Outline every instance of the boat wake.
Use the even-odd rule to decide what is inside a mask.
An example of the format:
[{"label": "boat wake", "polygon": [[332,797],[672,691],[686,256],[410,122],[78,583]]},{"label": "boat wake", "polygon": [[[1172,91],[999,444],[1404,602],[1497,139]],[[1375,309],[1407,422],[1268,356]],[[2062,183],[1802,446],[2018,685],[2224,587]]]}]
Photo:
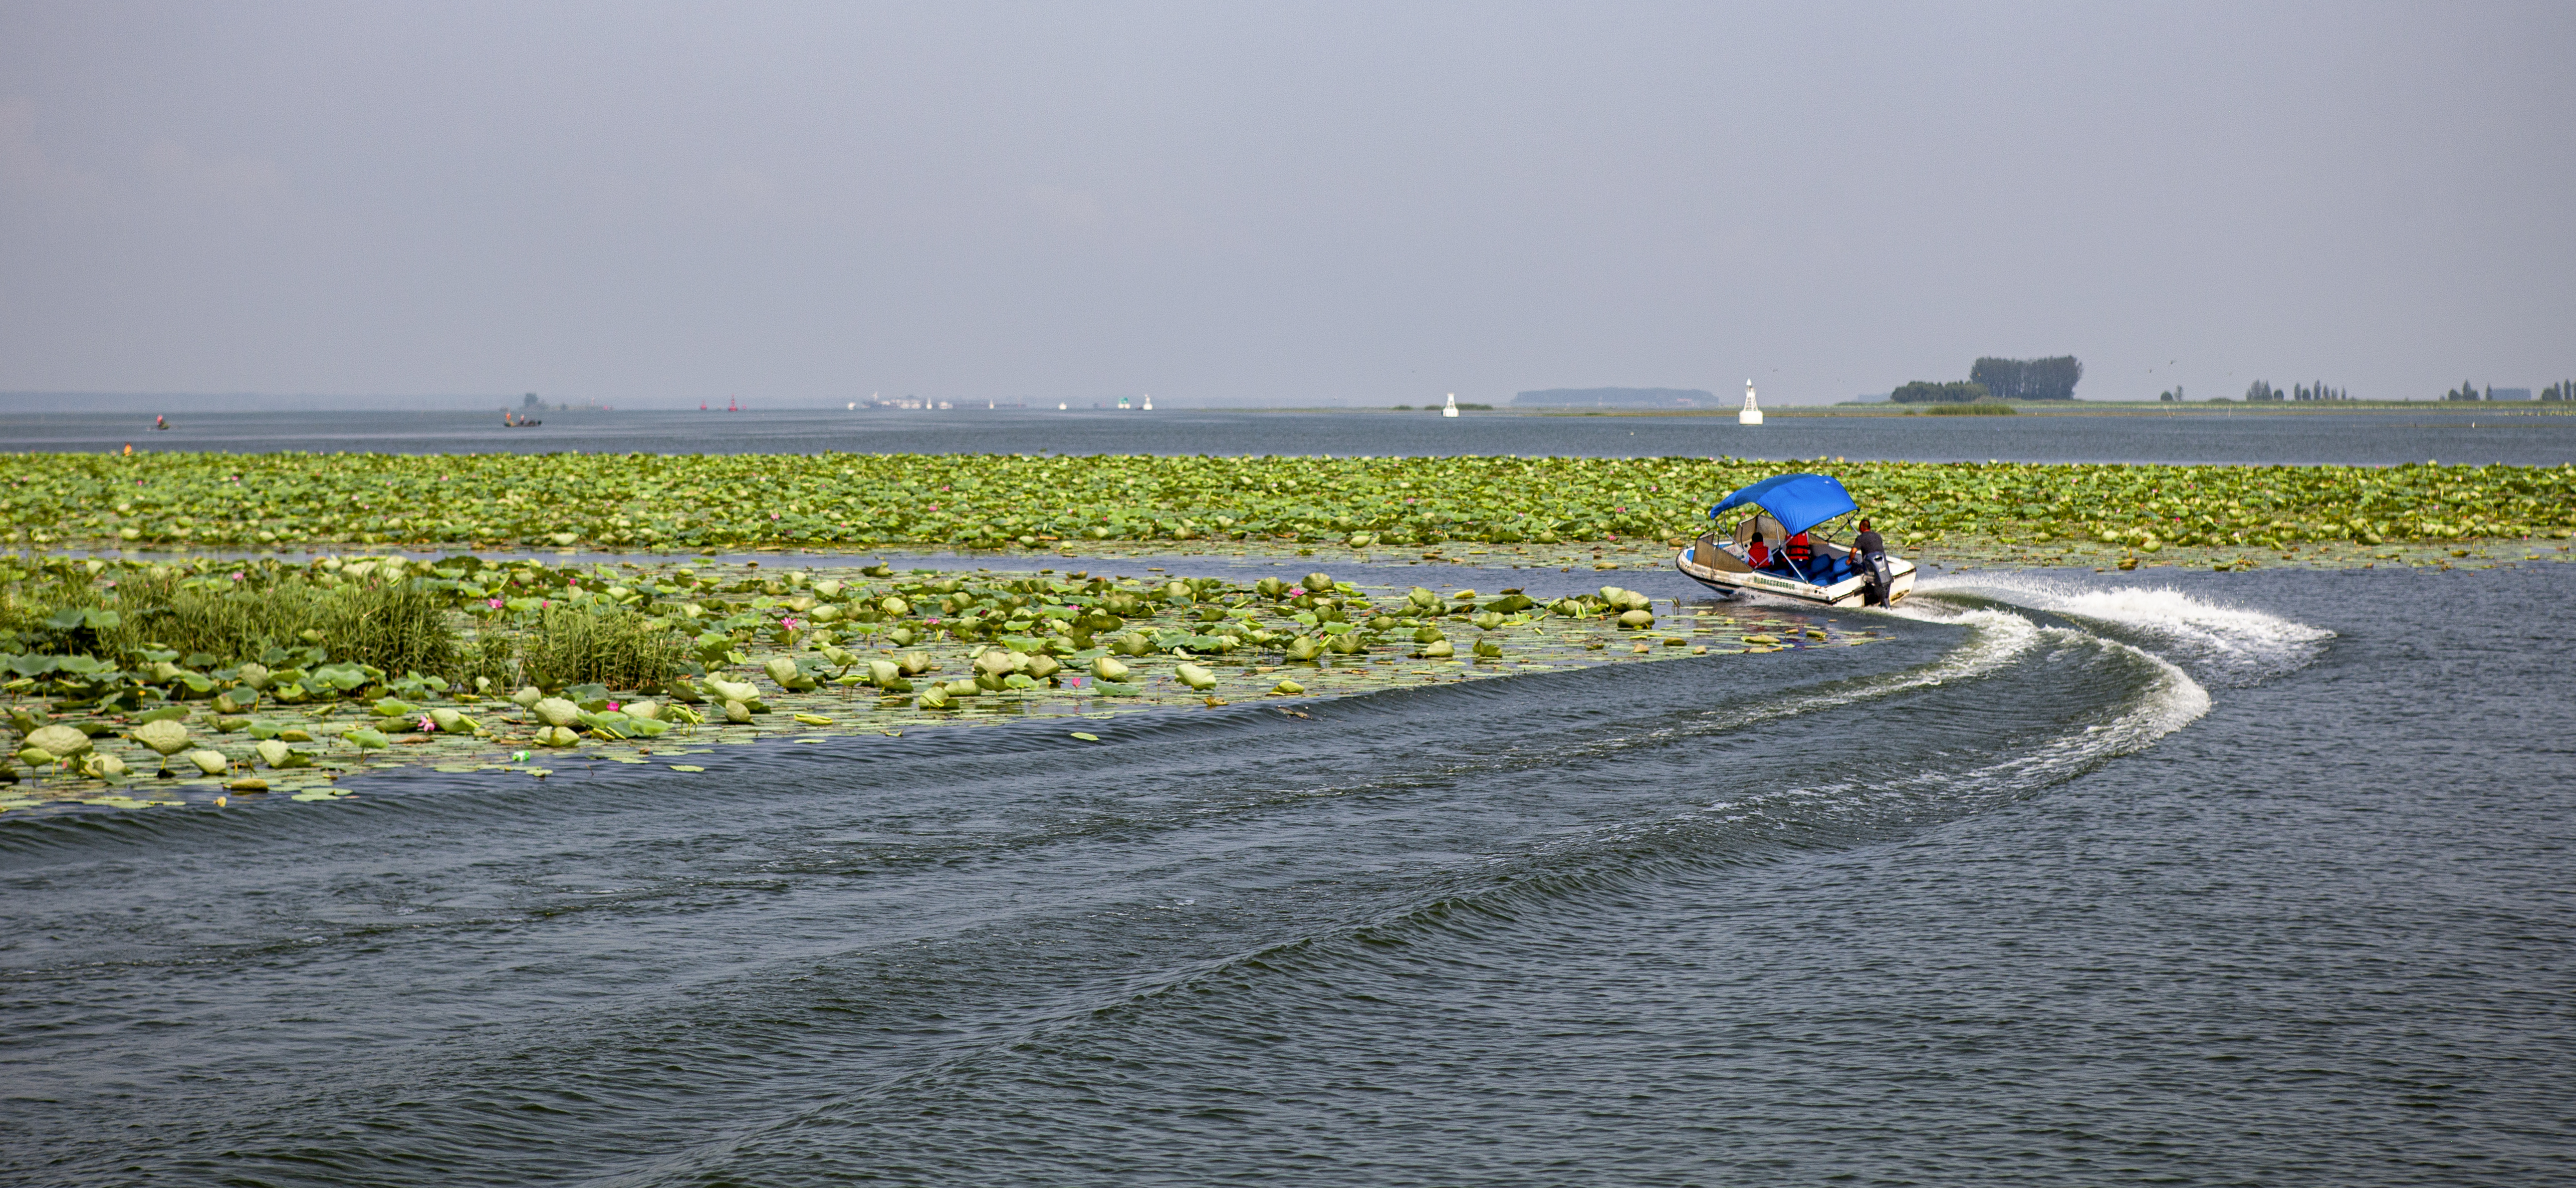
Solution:
[{"label": "boat wake", "polygon": [[2250,685],[2295,671],[2317,661],[2336,633],[2259,610],[2218,604],[2171,587],[2097,587],[2034,573],[1977,573],[1944,577],[1928,583],[1895,613],[1930,620],[1945,620],[1979,605],[1997,605],[2041,611],[2068,619],[2192,669],[2203,678],[2228,686]]}]

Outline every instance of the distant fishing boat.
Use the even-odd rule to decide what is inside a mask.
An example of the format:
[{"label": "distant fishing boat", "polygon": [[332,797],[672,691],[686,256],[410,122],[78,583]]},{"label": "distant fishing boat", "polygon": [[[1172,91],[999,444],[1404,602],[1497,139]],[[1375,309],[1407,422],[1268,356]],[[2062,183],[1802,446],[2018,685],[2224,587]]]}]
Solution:
[{"label": "distant fishing boat", "polygon": [[542,421],[538,419],[522,417],[512,412],[504,410],[504,427],[535,427],[541,425]]},{"label": "distant fishing boat", "polygon": [[[1873,585],[1884,591],[1883,603],[1892,604],[1909,594],[1916,580],[1916,564],[1888,553],[1873,560],[1823,538],[1815,530],[1858,509],[1838,480],[1816,474],[1786,474],[1733,491],[1709,511],[1713,521],[1732,509],[1749,509],[1727,535],[1712,529],[1677,554],[1677,569],[1709,588],[1732,593],[1752,591],[1828,606],[1853,607],[1869,601]],[[1805,557],[1790,557],[1792,537],[1806,538]]]},{"label": "distant fishing boat", "polygon": [[152,428],[157,431],[164,430],[169,430],[173,428],[164,415],[156,415],[155,422]]}]

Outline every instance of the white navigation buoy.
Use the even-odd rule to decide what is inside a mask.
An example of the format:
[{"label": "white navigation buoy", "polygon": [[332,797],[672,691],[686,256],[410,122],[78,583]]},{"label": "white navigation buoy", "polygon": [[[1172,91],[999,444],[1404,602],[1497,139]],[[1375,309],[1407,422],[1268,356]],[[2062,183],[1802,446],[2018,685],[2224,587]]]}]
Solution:
[{"label": "white navigation buoy", "polygon": [[847,406],[848,410],[855,411],[856,406],[856,402],[850,402]]},{"label": "white navigation buoy", "polygon": [[1449,393],[1443,409],[1443,416],[1449,418],[1455,418],[1460,415],[1456,403],[1454,393]]},{"label": "white navigation buoy", "polygon": [[1068,406],[1067,402],[1059,402],[1059,411],[1067,410]]},{"label": "white navigation buoy", "polygon": [[1757,426],[1763,424],[1763,413],[1757,408],[1755,387],[1749,378],[1746,382],[1744,407],[1739,414],[1739,424]]},{"label": "white navigation buoy", "polygon": [[1153,411],[1153,404],[1149,393],[1143,395],[1142,411]]}]

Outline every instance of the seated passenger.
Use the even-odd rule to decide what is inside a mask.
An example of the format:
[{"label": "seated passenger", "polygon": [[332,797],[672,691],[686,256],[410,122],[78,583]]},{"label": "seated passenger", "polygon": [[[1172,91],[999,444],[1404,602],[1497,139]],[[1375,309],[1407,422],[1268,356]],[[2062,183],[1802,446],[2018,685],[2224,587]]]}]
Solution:
[{"label": "seated passenger", "polygon": [[1811,567],[1814,557],[1813,546],[1807,533],[1800,532],[1790,536],[1782,550],[1787,560],[1803,571],[1812,572]]},{"label": "seated passenger", "polygon": [[1752,568],[1758,570],[1766,568],[1770,563],[1770,556],[1762,534],[1756,530],[1747,548],[1747,561]]}]

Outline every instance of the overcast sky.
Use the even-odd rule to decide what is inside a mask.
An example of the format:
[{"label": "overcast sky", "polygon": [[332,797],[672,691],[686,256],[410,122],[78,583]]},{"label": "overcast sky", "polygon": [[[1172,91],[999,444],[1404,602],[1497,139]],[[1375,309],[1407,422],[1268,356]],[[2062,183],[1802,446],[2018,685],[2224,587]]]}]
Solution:
[{"label": "overcast sky", "polygon": [[1602,384],[1762,389],[1768,403],[1827,403],[1915,379],[1961,379],[1978,354],[2081,356],[2085,398],[2147,399],[2179,381],[2194,399],[2319,378],[2368,398],[2429,397],[2462,380],[2532,388],[2576,373],[2576,4],[1936,4],[1182,5],[144,4],[0,0],[0,390],[435,394],[540,391],[550,400],[823,402],[899,393],[1056,400],[1145,392],[1173,405],[1507,400],[1518,389]]}]

